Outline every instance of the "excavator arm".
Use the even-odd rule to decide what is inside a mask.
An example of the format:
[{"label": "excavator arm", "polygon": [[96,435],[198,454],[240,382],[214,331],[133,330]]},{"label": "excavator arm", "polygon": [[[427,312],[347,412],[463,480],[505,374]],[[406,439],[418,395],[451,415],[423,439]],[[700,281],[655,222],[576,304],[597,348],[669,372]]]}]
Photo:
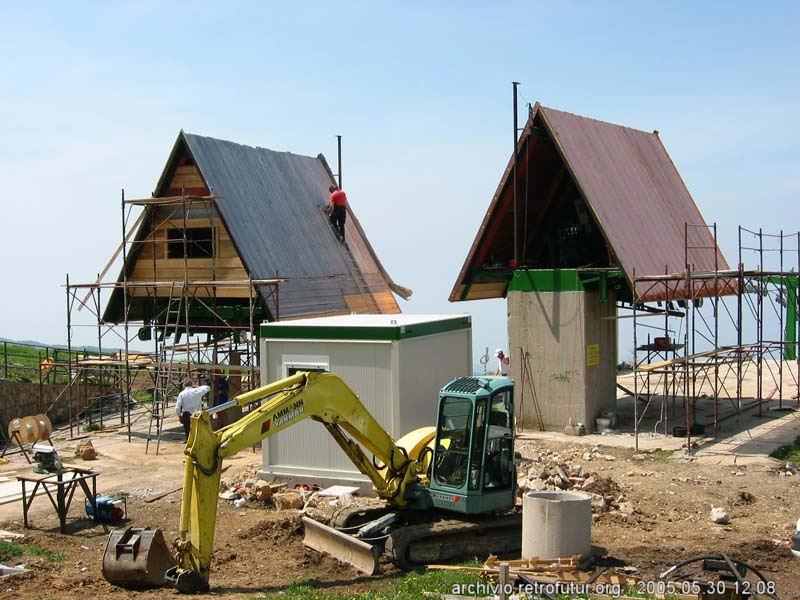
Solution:
[{"label": "excavator arm", "polygon": [[[167,572],[167,580],[181,591],[194,592],[207,590],[214,534],[222,460],[308,418],[321,422],[359,470],[371,480],[378,495],[392,505],[400,507],[414,504],[428,497],[417,490],[421,467],[404,449],[398,446],[366,409],[352,390],[335,374],[298,372],[294,375],[240,395],[225,405],[206,411],[198,411],[192,417],[190,433],[185,450],[184,482],[180,524],[180,537],[176,542],[178,566]],[[210,414],[234,405],[248,405],[258,401],[264,401],[240,420],[214,432]],[[382,462],[384,467],[377,468],[361,446]]]}]

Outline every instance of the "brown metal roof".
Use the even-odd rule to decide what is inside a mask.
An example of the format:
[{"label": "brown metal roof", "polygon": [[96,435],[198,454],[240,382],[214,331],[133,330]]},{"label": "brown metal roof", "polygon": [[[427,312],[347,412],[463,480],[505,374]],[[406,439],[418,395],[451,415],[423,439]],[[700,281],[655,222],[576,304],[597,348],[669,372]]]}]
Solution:
[{"label": "brown metal roof", "polygon": [[[651,133],[596,120],[541,106],[537,103],[519,141],[520,148],[527,144],[534,122],[543,125],[586,203],[612,254],[612,259],[625,273],[630,285],[635,277],[685,272],[687,246],[689,264],[694,272],[725,271],[729,268],[704,220],[656,132]],[[508,202],[502,200],[509,194],[512,157],[450,296],[451,301],[503,296],[506,288],[496,284],[479,286],[473,291],[470,285],[471,275],[482,268],[481,262],[487,251],[481,246],[494,241],[486,236],[494,220],[506,218],[502,209],[508,210]],[[654,286],[652,282],[638,282],[636,288],[640,301],[663,300],[665,286]],[[731,293],[730,286],[720,293]],[[521,165],[518,180],[524,171]],[[704,295],[710,295],[706,285]]]}]

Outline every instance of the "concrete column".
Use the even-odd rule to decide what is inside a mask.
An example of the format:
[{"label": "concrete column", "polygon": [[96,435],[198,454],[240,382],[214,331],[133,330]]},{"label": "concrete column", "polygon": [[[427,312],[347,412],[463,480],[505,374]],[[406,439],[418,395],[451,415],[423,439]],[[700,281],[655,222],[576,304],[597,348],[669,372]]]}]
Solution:
[{"label": "concrete column", "polygon": [[579,291],[545,292],[511,291],[508,295],[509,354],[511,359],[510,374],[517,384],[516,397],[517,420],[526,428],[538,428],[540,418],[546,429],[563,429],[572,418],[573,424],[584,423],[588,431],[594,430],[594,419],[603,411],[616,409],[616,380],[617,326],[612,317],[616,314],[615,299],[611,293],[606,302],[600,302],[599,293]]}]

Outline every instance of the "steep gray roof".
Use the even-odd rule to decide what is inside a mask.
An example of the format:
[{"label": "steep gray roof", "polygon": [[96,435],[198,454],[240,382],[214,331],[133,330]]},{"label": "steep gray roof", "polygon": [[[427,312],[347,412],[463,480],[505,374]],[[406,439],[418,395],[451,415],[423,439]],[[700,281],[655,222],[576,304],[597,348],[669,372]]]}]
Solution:
[{"label": "steep gray roof", "polygon": [[347,247],[340,244],[333,234],[325,212],[329,186],[335,182],[323,156],[312,157],[248,146],[209,137],[183,133],[188,149],[212,194],[223,196],[216,203],[244,265],[254,279],[267,279],[278,275],[289,280],[280,287],[280,318],[327,312],[348,310],[342,296],[350,294],[385,292],[390,290],[390,278],[386,275],[352,211],[348,206]]},{"label": "steep gray roof", "polygon": [[[281,283],[277,306],[270,288],[261,289],[261,296],[271,320],[279,313],[281,319],[335,313],[349,313],[356,309],[346,303],[346,296],[368,297],[372,294],[381,294],[381,301],[361,301],[359,312],[400,312],[390,291],[407,298],[411,292],[393,282],[383,268],[350,206],[346,224],[347,246],[336,239],[327,217],[328,188],[335,180],[323,156],[312,157],[254,147],[181,131],[159,181],[154,195],[158,197],[171,196],[169,187],[172,174],[182,157],[187,157],[196,165],[209,192],[217,197],[216,208],[247,271],[253,279],[286,278],[286,282]],[[112,321],[121,316],[121,299],[116,289],[110,300],[106,317]],[[127,268],[130,273],[139,252],[129,254]],[[147,234],[144,224],[137,235],[138,239]]]}]

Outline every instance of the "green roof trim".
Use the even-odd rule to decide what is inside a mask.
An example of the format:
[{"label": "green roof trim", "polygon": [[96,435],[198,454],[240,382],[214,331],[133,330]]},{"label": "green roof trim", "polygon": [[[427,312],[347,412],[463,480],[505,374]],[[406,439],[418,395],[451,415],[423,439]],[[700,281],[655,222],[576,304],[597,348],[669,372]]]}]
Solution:
[{"label": "green roof trim", "polygon": [[471,318],[467,316],[461,316],[456,318],[409,324],[360,326],[336,325],[285,325],[273,323],[263,323],[260,327],[260,337],[270,339],[287,339],[302,340],[306,339],[325,340],[391,341],[406,339],[471,328]]},{"label": "green roof trim", "polygon": [[559,269],[555,270],[516,270],[507,290],[511,291],[538,292],[573,291],[584,291],[584,287],[578,275],[578,271],[573,269]]},{"label": "green roof trim", "polygon": [[507,291],[539,292],[574,291],[584,291],[588,285],[597,283],[604,292],[609,280],[623,278],[625,274],[620,270],[593,270],[559,269],[532,270],[520,269],[515,271]]}]

